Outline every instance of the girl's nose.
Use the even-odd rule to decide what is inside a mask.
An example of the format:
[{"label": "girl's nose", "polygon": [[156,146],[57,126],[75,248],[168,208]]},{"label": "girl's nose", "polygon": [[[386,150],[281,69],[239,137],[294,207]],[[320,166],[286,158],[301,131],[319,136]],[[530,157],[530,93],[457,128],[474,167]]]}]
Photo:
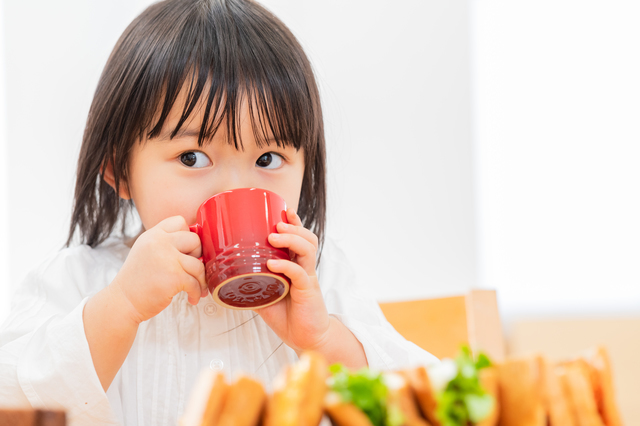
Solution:
[{"label": "girl's nose", "polygon": [[213,190],[216,191],[213,195],[222,192],[234,189],[255,187],[257,185],[252,180],[248,173],[236,168],[229,167],[229,168],[222,169],[212,177]]}]

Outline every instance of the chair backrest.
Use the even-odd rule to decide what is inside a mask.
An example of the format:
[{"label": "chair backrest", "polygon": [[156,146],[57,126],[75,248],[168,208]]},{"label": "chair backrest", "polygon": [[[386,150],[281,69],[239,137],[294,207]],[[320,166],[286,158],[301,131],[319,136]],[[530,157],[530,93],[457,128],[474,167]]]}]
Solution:
[{"label": "chair backrest", "polygon": [[504,360],[505,349],[495,290],[472,290],[465,294],[451,297],[384,303],[379,304],[387,319],[401,335],[439,358],[456,356],[462,344],[468,345],[474,353],[482,351],[498,362]]}]

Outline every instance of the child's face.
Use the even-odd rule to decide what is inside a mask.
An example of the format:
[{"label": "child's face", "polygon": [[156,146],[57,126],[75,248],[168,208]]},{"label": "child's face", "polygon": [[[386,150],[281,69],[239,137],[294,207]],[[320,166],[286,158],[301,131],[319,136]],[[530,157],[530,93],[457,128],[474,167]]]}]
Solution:
[{"label": "child's face", "polygon": [[[278,148],[274,143],[259,149],[255,141],[247,106],[243,106],[241,116],[240,136],[245,150],[238,150],[226,142],[224,123],[212,139],[201,147],[197,143],[202,114],[194,112],[175,137],[169,140],[169,134],[175,127],[180,117],[180,108],[174,108],[167,119],[161,135],[157,138],[147,140],[135,145],[129,162],[128,196],[132,199],[141,218],[144,229],[149,229],[168,217],[182,215],[190,225],[195,223],[197,210],[201,203],[215,194],[235,188],[258,187],[277,193],[284,198],[288,206],[297,210],[304,172],[304,153],[292,147]],[[179,96],[174,105],[183,106],[185,100]]]}]

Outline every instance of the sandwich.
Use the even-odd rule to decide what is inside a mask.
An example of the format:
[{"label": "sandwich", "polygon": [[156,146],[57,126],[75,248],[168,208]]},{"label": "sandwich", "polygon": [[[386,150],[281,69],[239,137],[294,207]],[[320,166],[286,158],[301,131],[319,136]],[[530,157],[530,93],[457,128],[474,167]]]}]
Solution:
[{"label": "sandwich", "polygon": [[266,399],[266,393],[262,384],[258,381],[246,375],[239,375],[233,383],[227,383],[224,373],[220,371],[214,371],[207,369],[200,374],[198,381],[192,391],[188,406],[179,422],[179,426],[207,426],[211,425],[224,426],[256,426],[260,424]]},{"label": "sandwich", "polygon": [[268,397],[261,383],[242,374],[229,384],[222,372],[203,371],[192,393],[187,409],[179,422],[180,426],[236,425],[245,426],[318,426],[326,414],[335,426],[622,426],[613,391],[610,362],[605,348],[596,348],[577,358],[553,364],[541,356],[513,358],[494,365],[484,354],[473,357],[469,348],[463,347],[456,359],[445,359],[437,364],[398,371],[376,371],[367,367],[353,372],[338,363],[329,367],[323,356],[313,352],[304,353],[297,362],[283,369],[273,382],[273,391]]},{"label": "sandwich", "polygon": [[549,364],[544,358],[539,357],[541,370],[542,385],[544,392],[544,405],[546,414],[548,421],[548,426],[578,426],[573,411],[573,406],[567,398],[565,388],[562,377],[562,370],[557,367]]},{"label": "sandwich", "polygon": [[597,347],[575,359],[561,363],[557,367],[558,373],[561,377],[564,391],[571,407],[577,424],[582,425],[607,426],[622,426],[621,418],[615,400],[610,363],[606,350],[602,347]]},{"label": "sandwich", "polygon": [[324,408],[335,426],[428,426],[427,422],[421,417],[411,390],[405,378],[400,374],[388,372],[384,373],[365,368],[353,372],[338,363],[330,367],[331,375],[327,382],[329,389],[324,400]]},{"label": "sandwich", "polygon": [[582,357],[587,363],[592,373],[591,377],[595,379],[592,382],[594,395],[598,409],[603,421],[606,426],[622,426],[622,420],[616,402],[612,376],[611,363],[607,352],[604,347],[596,347],[586,352]]},{"label": "sandwich", "polygon": [[318,426],[323,415],[323,402],[327,388],[326,381],[328,374],[328,366],[326,360],[320,355],[314,352],[307,352],[302,354],[298,362],[285,368],[276,378],[273,384],[273,394],[268,398],[264,420],[264,426]]},{"label": "sandwich", "polygon": [[545,368],[544,360],[540,357],[532,357],[530,358],[523,358],[509,359],[497,366],[498,384],[500,391],[500,412],[499,417],[501,426],[546,426],[545,390],[543,381]]},{"label": "sandwich", "polygon": [[600,347],[593,350],[578,358],[554,364],[540,356],[512,358],[497,366],[500,395],[500,426],[622,426],[613,391],[610,363],[605,349]]},{"label": "sandwich", "polygon": [[579,359],[574,361],[568,362],[558,368],[566,398],[571,409],[574,419],[574,423],[578,425],[601,426],[605,425],[599,413],[593,389],[593,385],[590,368],[584,360]]},{"label": "sandwich", "polygon": [[438,364],[405,370],[401,372],[406,379],[417,401],[423,416],[434,426],[466,426],[470,424],[478,426],[493,426],[497,423],[498,411],[498,379],[496,370],[487,356],[482,353],[474,360],[468,347],[463,347],[455,359],[444,359]]}]

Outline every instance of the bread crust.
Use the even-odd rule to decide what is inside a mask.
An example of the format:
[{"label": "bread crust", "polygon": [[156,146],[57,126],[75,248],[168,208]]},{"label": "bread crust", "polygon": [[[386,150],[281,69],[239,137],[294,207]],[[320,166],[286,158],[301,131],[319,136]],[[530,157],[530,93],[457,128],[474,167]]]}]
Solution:
[{"label": "bread crust", "polygon": [[323,356],[313,352],[308,352],[303,354],[298,362],[286,368],[274,381],[274,390],[267,404],[264,426],[317,426],[322,418],[323,410],[323,402],[327,389],[326,381],[328,374],[328,365]]},{"label": "bread crust", "polygon": [[224,374],[220,371],[213,371],[209,369],[205,369],[200,374],[191,394],[189,402],[183,415],[179,421],[179,426],[204,426],[212,424],[216,424],[220,415],[229,386],[226,382]]},{"label": "bread crust", "polygon": [[335,426],[373,426],[367,415],[353,404],[351,403],[341,401],[340,397],[337,393],[329,391],[324,399],[324,408],[326,412]]},{"label": "bread crust", "polygon": [[434,390],[429,378],[426,367],[422,366],[401,371],[401,373],[406,380],[410,388],[414,394],[420,410],[424,418],[428,420],[431,425],[436,426],[441,426],[436,416],[436,412],[437,404]]},{"label": "bread crust", "polygon": [[565,393],[572,407],[572,410],[578,426],[605,426],[599,414],[591,380],[592,380],[590,368],[584,360],[577,360],[565,363],[560,368],[560,375]]},{"label": "bread crust", "polygon": [[607,351],[604,347],[600,346],[586,353],[584,357],[592,369],[595,380],[595,394],[597,407],[602,419],[606,426],[622,426],[622,422],[615,398],[610,359]]},{"label": "bread crust", "polygon": [[511,359],[497,366],[500,400],[500,407],[499,426],[546,426],[546,416],[543,398],[543,390],[541,373],[542,367],[542,358],[538,356],[531,358]]},{"label": "bread crust", "polygon": [[266,399],[266,394],[263,385],[249,376],[241,375],[237,379],[229,388],[218,420],[214,425],[221,426],[257,426],[260,422]]},{"label": "bread crust", "polygon": [[388,405],[396,405],[401,411],[405,420],[404,425],[409,426],[429,426],[429,423],[421,417],[419,410],[416,404],[416,399],[406,379],[402,376],[402,385],[396,388],[389,388]]},{"label": "bread crust", "polygon": [[543,372],[545,395],[545,405],[549,421],[549,426],[578,426],[575,420],[571,403],[564,390],[561,377],[557,367],[543,360],[542,366]]}]

